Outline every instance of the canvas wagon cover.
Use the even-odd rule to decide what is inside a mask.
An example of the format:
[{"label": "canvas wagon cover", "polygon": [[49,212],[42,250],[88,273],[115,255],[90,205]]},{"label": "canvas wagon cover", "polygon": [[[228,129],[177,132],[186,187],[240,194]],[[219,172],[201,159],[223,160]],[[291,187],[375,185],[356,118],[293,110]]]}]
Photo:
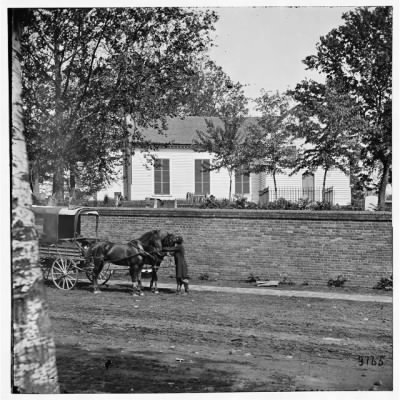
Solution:
[{"label": "canvas wagon cover", "polygon": [[40,242],[45,243],[55,243],[61,239],[71,239],[80,233],[80,226],[79,219],[81,214],[86,214],[98,216],[98,212],[86,207],[81,207],[73,209],[69,209],[64,207],[42,206],[32,206],[35,216],[35,226],[39,234]]}]

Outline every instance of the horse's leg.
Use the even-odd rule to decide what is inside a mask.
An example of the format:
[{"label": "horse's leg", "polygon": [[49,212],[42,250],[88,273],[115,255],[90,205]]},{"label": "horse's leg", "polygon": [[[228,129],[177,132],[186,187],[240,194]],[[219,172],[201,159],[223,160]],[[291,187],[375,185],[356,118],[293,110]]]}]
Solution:
[{"label": "horse's leg", "polygon": [[136,278],[137,280],[135,269],[135,265],[131,264],[130,264],[129,268],[129,272],[131,277],[132,285],[132,291],[133,289],[132,295],[137,295],[138,290],[137,283]]},{"label": "horse's leg", "polygon": [[153,286],[154,282],[154,272],[153,274],[154,265],[152,265],[152,270],[151,275],[150,284],[149,288],[151,292],[154,292]]},{"label": "horse's leg", "polygon": [[151,291],[156,294],[160,293],[158,291],[157,285],[158,279],[157,272],[157,268],[154,264],[154,266],[152,266],[152,272],[151,279],[150,288],[152,288],[154,282],[154,289]]},{"label": "horse's leg", "polygon": [[130,275],[131,275],[133,294],[134,296],[141,295],[143,295],[139,283],[139,267],[137,263],[131,263],[129,267]]},{"label": "horse's leg", "polygon": [[98,277],[100,274],[104,266],[104,258],[102,257],[97,259],[96,259],[94,263],[93,276],[93,293],[96,294],[101,292],[99,288],[98,287]]},{"label": "horse's leg", "polygon": [[143,295],[143,291],[142,293],[143,288],[142,281],[141,282],[142,269],[139,265],[138,267],[138,286],[140,290],[140,294]]}]

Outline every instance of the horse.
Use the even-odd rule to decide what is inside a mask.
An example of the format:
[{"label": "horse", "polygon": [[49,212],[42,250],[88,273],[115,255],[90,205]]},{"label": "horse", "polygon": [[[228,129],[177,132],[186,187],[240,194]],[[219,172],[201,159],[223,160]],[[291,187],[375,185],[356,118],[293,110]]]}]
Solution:
[{"label": "horse", "polygon": [[108,241],[104,241],[95,243],[89,247],[86,255],[89,260],[93,260],[94,265],[93,276],[93,291],[95,294],[100,292],[98,285],[98,277],[102,270],[106,261],[117,265],[128,266],[132,282],[133,292],[134,295],[143,295],[140,284],[141,278],[141,271],[145,260],[154,262],[153,256],[146,252],[140,242],[124,244],[115,243]]},{"label": "horse", "polygon": [[144,251],[148,253],[150,257],[146,255],[143,256],[144,264],[151,265],[151,273],[150,290],[154,293],[158,293],[157,285],[158,279],[157,271],[165,255],[162,251],[163,247],[171,247],[174,245],[176,237],[175,235],[161,230],[153,230],[145,233],[138,239],[132,240],[130,243],[134,244],[138,242],[143,246]]}]

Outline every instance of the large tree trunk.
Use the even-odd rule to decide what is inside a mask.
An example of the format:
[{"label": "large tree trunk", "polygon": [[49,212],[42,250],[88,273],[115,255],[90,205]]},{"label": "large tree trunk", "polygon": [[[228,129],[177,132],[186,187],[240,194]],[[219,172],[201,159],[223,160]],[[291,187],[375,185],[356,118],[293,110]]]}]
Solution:
[{"label": "large tree trunk", "polygon": [[325,202],[325,193],[326,181],[327,173],[329,169],[330,168],[325,168],[324,171],[323,183],[322,190],[322,201]]},{"label": "large tree trunk", "polygon": [[378,210],[384,210],[385,206],[386,194],[386,188],[388,183],[389,173],[389,165],[388,161],[385,160],[383,163],[383,167],[382,176],[379,184],[378,201]]},{"label": "large tree trunk", "polygon": [[277,196],[278,198],[277,191],[276,175],[276,171],[274,170],[272,174],[273,175],[274,187],[275,197],[275,201],[277,201]]},{"label": "large tree trunk", "polygon": [[123,154],[123,194],[124,198],[130,200],[131,198],[131,170],[130,172],[131,165],[133,148],[134,136],[136,133],[137,127],[136,116],[134,112],[125,115],[125,129],[126,137],[124,141]]},{"label": "large tree trunk", "polygon": [[28,164],[23,132],[21,92],[22,91],[20,57],[20,35],[22,11],[10,10],[12,29],[12,178],[12,315],[13,320],[12,333],[13,354],[12,359],[12,384],[14,393],[59,393],[55,354],[55,347],[51,332],[42,276],[38,261],[38,243],[31,206],[32,202],[29,183]]},{"label": "large tree trunk", "polygon": [[70,201],[75,201],[76,197],[76,179],[75,170],[74,166],[71,165],[69,171],[70,169],[69,184],[70,190],[69,197]]},{"label": "large tree trunk", "polygon": [[57,202],[62,202],[64,199],[64,169],[66,166],[61,156],[62,152],[65,150],[63,144],[64,136],[63,127],[64,108],[62,98],[62,84],[61,61],[59,37],[60,33],[57,27],[54,32],[54,40],[53,44],[54,48],[55,91],[55,115],[57,123],[55,129],[55,140],[56,138],[55,148],[59,153],[60,157],[57,159],[53,179],[53,195],[55,195]]},{"label": "large tree trunk", "polygon": [[39,175],[39,171],[38,162],[34,161],[30,171],[31,175],[30,179],[31,179],[30,183],[33,194],[36,198],[37,199],[39,198],[40,194]]},{"label": "large tree trunk", "polygon": [[228,169],[229,177],[229,202],[231,202],[232,198],[232,181],[233,171],[230,169]]},{"label": "large tree trunk", "polygon": [[58,203],[59,203],[63,202],[64,198],[64,169],[62,164],[59,160],[57,165],[53,176],[53,188],[52,192],[56,199]]}]

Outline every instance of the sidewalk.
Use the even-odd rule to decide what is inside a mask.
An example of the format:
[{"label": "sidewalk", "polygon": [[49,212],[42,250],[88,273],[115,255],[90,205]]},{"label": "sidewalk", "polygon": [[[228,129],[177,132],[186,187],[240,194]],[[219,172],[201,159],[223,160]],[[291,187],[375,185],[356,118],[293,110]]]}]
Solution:
[{"label": "sidewalk", "polygon": [[[269,296],[292,297],[315,298],[339,300],[357,301],[364,302],[391,303],[393,300],[391,296],[355,294],[309,291],[284,290],[278,289],[272,289],[263,287],[257,288],[240,288],[215,286],[199,285],[190,284],[190,291],[207,291],[223,293],[228,293],[247,294]],[[107,283],[110,285],[126,285],[130,286],[133,284],[128,280],[111,280]],[[176,290],[176,284],[172,283],[162,283],[157,284],[159,289],[165,289]]]}]

